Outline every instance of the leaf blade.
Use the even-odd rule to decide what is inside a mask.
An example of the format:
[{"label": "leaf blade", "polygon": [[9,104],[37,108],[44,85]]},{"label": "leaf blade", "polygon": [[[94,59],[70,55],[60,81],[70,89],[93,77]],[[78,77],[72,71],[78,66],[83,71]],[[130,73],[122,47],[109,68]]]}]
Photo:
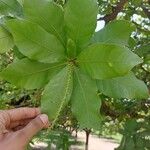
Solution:
[{"label": "leaf blade", "polygon": [[107,25],[101,30],[95,33],[92,39],[92,43],[102,43],[117,44],[123,46],[121,45],[127,46],[128,44],[128,40],[131,34],[135,29],[135,28],[129,21],[123,20],[116,20],[111,22]]},{"label": "leaf blade", "polygon": [[73,92],[71,101],[72,107],[72,111],[73,113],[76,117],[79,122],[80,126],[83,128],[90,128],[99,129],[100,127],[100,116],[99,112],[101,104],[101,102],[96,92],[97,92],[96,82],[86,75],[81,73],[79,70],[76,70],[75,73],[75,83]]},{"label": "leaf blade", "polygon": [[[69,0],[66,5],[65,10],[65,23],[67,30],[67,34],[70,39],[74,40],[74,41],[79,48],[81,48],[85,45],[87,44],[87,43],[90,39],[92,35],[93,34],[96,27],[96,21],[98,9],[97,5],[97,1],[96,0],[90,1],[92,0]],[[88,15],[88,20],[87,18]]]},{"label": "leaf blade", "polygon": [[82,51],[80,55],[78,57],[78,63],[80,68],[85,72],[89,74],[92,78],[97,79],[104,79],[111,78],[119,76],[122,76],[126,74],[136,65],[143,62],[141,58],[140,58],[135,54],[126,48],[115,45],[107,44],[101,44],[97,43],[90,46],[86,49]]},{"label": "leaf blade", "polygon": [[13,0],[0,0],[0,14],[3,15],[9,16],[11,14],[15,16],[22,16],[23,13],[21,5],[17,2],[19,1]]},{"label": "leaf blade", "polygon": [[24,3],[24,9],[25,17],[29,20],[36,23],[46,30],[48,32],[55,35],[62,43],[64,45],[65,45],[64,36],[64,23],[63,25],[64,19],[64,13],[62,8],[54,3],[46,0],[35,0],[29,1],[31,0],[26,0]]},{"label": "leaf blade", "polygon": [[138,99],[148,98],[149,97],[148,90],[144,82],[136,78],[133,73],[130,73],[125,76],[111,79],[107,80],[99,80],[97,81],[99,90],[106,95],[111,97],[114,98],[119,98]]},{"label": "leaf blade", "polygon": [[12,20],[7,22],[7,25],[13,36],[14,37],[14,41],[16,45],[19,49],[21,53],[31,59],[36,60],[40,62],[49,63],[53,63],[58,62],[64,59],[64,48],[57,38],[54,36],[48,33],[39,26],[31,22],[24,20]]},{"label": "leaf blade", "polygon": [[9,51],[14,45],[13,39],[10,33],[5,29],[1,26],[0,27],[0,53],[3,53]]},{"label": "leaf blade", "polygon": [[[41,101],[41,106],[42,112],[47,113],[49,117],[50,120],[53,120],[54,118],[53,127],[59,116],[61,111],[66,104],[67,104],[70,99],[73,87],[72,69],[71,71],[70,68],[71,70],[70,66],[66,66],[68,67],[63,68],[55,77],[51,79],[49,83],[47,85],[43,93],[43,95]],[[49,106],[51,107],[46,107]]]},{"label": "leaf blade", "polygon": [[30,60],[25,58],[26,59],[18,60],[18,61],[11,64],[5,69],[0,73],[0,76],[4,79],[10,82],[18,87],[24,88],[27,89],[34,89],[41,88],[47,84],[50,78],[57,73],[57,72],[61,67],[61,65],[59,64],[45,64]]}]

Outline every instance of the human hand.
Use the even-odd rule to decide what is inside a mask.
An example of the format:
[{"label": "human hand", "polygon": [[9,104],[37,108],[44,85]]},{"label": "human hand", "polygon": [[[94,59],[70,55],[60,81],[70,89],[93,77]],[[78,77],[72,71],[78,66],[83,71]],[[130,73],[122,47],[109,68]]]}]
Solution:
[{"label": "human hand", "polygon": [[49,124],[48,118],[47,115],[43,114],[40,114],[40,110],[37,108],[20,108],[16,109],[8,110],[4,111],[0,111],[0,149],[3,150],[24,150],[26,146],[35,134],[44,128],[48,128]]}]

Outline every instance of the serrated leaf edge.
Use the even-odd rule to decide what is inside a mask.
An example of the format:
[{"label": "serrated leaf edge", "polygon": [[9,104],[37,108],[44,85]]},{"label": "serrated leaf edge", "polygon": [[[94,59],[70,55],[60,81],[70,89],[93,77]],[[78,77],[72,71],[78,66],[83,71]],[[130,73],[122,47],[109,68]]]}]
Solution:
[{"label": "serrated leaf edge", "polygon": [[56,114],[56,116],[52,124],[48,130],[47,132],[51,131],[54,127],[59,118],[61,111],[62,111],[66,101],[66,99],[70,91],[69,85],[71,84],[73,69],[73,65],[74,64],[70,63],[68,65],[67,77],[68,76],[66,85],[65,89],[64,98],[63,96],[62,101],[58,110]]}]

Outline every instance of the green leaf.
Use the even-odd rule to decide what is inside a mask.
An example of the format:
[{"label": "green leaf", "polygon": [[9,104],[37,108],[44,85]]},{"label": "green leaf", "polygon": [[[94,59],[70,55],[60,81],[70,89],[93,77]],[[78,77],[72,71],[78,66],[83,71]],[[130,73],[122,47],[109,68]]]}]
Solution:
[{"label": "green leaf", "polygon": [[76,56],[76,46],[73,40],[69,39],[68,38],[67,47],[67,51],[68,57],[73,58],[77,57]]},{"label": "green leaf", "polygon": [[[131,136],[126,136],[125,138],[124,136],[120,146],[114,150],[135,150],[135,146],[133,138],[129,137]],[[137,148],[136,147],[136,149],[137,149]]]},{"label": "green leaf", "polygon": [[74,88],[71,100],[72,100],[72,111],[75,116],[79,122],[80,126],[83,128],[90,128],[99,129],[100,127],[101,120],[100,119],[100,110],[101,102],[97,94],[97,90],[96,81],[91,79],[90,77],[86,75],[81,73],[79,69],[78,71],[76,68],[75,75]]},{"label": "green leaf", "polygon": [[127,137],[123,136],[121,141],[119,147],[114,150],[126,150],[124,149],[126,142],[126,138]]},{"label": "green leaf", "polygon": [[55,35],[62,43],[64,46],[64,33],[63,29],[64,25],[64,13],[62,8],[56,4],[52,2],[50,2],[46,0],[25,0],[24,5],[24,9],[25,17],[30,20],[38,24],[48,32]]},{"label": "green leaf", "polygon": [[142,5],[143,1],[141,0],[131,0],[132,5],[134,5],[136,7],[140,7]]},{"label": "green leaf", "polygon": [[97,13],[98,13],[97,1],[95,0],[69,0],[66,5],[65,10],[65,22],[67,30],[67,33],[68,37],[72,39],[79,48],[83,47],[89,41],[95,30],[96,26]]},{"label": "green leaf", "polygon": [[134,38],[130,37],[128,41],[128,46],[132,51],[137,45],[136,40]]},{"label": "green leaf", "polygon": [[18,59],[22,59],[26,57],[20,52],[16,46],[14,46],[13,49],[14,57],[15,55]]},{"label": "green leaf", "polygon": [[14,46],[13,39],[10,33],[5,29],[1,26],[0,27],[0,53],[3,53],[8,51]]},{"label": "green leaf", "polygon": [[133,138],[127,137],[126,140],[125,149],[123,150],[137,150],[135,148],[135,144]]},{"label": "green leaf", "polygon": [[110,97],[117,98],[125,98],[132,99],[136,98],[137,99],[148,98],[149,96],[147,87],[143,81],[139,80],[135,77],[133,73],[129,73],[128,75],[121,77],[111,79],[107,80],[99,80],[97,81],[99,90],[106,95]]},{"label": "green leaf", "polygon": [[21,5],[19,4],[17,0],[0,0],[0,15],[8,15],[21,16],[23,14]]},{"label": "green leaf", "polygon": [[17,0],[20,4],[21,5],[23,6],[24,2],[24,0]]},{"label": "green leaf", "polygon": [[149,53],[150,55],[150,43],[148,43],[148,44],[140,46],[136,48],[135,53],[136,53],[140,56],[143,57],[148,55]]},{"label": "green leaf", "polygon": [[135,29],[135,28],[130,22],[123,20],[116,20],[118,21],[113,21],[108,24],[108,25],[98,32],[96,32],[92,40],[93,43],[106,43],[113,44],[124,45],[128,45],[128,40],[131,34]]},{"label": "green leaf", "polygon": [[11,32],[14,38],[14,41],[16,45],[19,49],[22,54],[30,58],[31,59],[46,63],[53,63],[61,61],[63,58],[64,60],[64,51],[65,51],[62,45],[56,37],[50,34],[44,30],[39,26],[33,23],[23,20],[12,20],[6,23]]},{"label": "green leaf", "polygon": [[68,66],[61,70],[57,75],[53,77],[47,85],[43,93],[43,95],[41,101],[41,108],[44,113],[48,114],[48,115],[50,119],[54,119],[54,123],[58,118],[61,112],[64,107],[68,102],[70,99],[73,87],[73,78],[72,71],[70,65],[68,65]]},{"label": "green leaf", "polygon": [[0,73],[0,76],[4,79],[19,87],[27,89],[36,89],[41,88],[47,84],[50,78],[57,73],[62,66],[63,68],[63,64],[45,64],[34,61],[33,61],[26,59],[21,59],[23,60],[18,60],[18,61],[11,64],[5,69]]},{"label": "green leaf", "polygon": [[105,44],[93,44],[83,51],[81,53],[78,57],[78,62],[79,66],[83,71],[88,73],[92,78],[97,79],[104,79],[111,78],[119,76],[122,76],[126,74],[136,65],[140,63],[142,63],[142,59],[140,58],[135,54],[126,48],[115,45]]}]

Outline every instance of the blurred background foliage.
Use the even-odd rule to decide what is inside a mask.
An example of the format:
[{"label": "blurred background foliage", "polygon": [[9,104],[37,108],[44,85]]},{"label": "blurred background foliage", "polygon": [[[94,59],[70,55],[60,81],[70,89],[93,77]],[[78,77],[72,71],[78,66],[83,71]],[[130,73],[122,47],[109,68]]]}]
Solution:
[{"label": "blurred background foliage", "polygon": [[[88,143],[88,136],[92,131],[96,134],[107,137],[119,134],[123,136],[119,148],[116,150],[150,150],[150,99],[143,99],[139,100],[133,99],[113,99],[104,95],[100,94],[102,101],[101,113],[103,117],[103,120],[101,124],[100,131],[94,131],[91,129],[85,129],[87,137],[87,145]],[[124,19],[129,21],[135,24],[136,28],[133,32],[129,41],[129,47],[131,51],[133,51],[143,58],[144,62],[138,66],[134,68],[134,72],[138,78],[144,81],[147,85],[150,91],[150,0],[98,0],[99,10],[99,14],[97,20],[98,22],[106,24],[116,19]],[[42,139],[51,146],[52,142],[59,149],[67,150],[71,145],[75,144],[75,140],[75,137],[72,137],[71,133],[75,132],[77,137],[77,132],[81,130],[76,119],[72,114],[70,110],[70,105],[62,113],[56,126],[56,131],[49,133],[47,138],[45,137],[44,132],[40,134],[36,137],[36,140]],[[27,91],[23,89],[19,89],[7,82],[0,80],[0,109],[4,109],[22,107],[28,106],[33,107],[38,107],[40,104],[40,97],[42,90],[37,90]],[[0,71],[4,68],[18,57],[22,57],[17,50],[13,52],[11,50],[8,52],[0,55]],[[9,13],[5,10],[5,15],[1,14],[0,21],[1,25],[8,17],[14,17],[14,15],[22,15],[20,8],[17,13],[11,13],[15,10],[13,8],[13,11]],[[53,0],[60,5],[64,5],[68,0]],[[19,0],[17,1],[23,4],[23,1]],[[77,145],[82,143],[76,143]]]}]

